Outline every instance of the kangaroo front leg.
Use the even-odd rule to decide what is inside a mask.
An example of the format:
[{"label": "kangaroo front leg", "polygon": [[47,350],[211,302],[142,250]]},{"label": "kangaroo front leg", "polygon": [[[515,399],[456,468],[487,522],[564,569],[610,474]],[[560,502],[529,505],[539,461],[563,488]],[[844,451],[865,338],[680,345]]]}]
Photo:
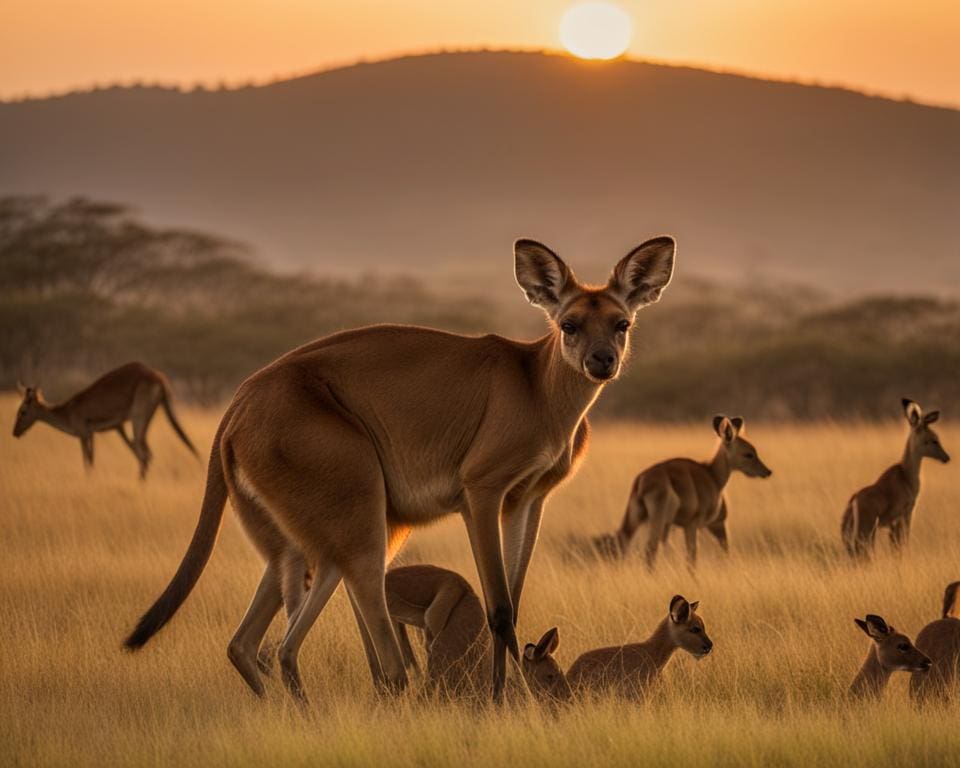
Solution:
[{"label": "kangaroo front leg", "polygon": [[505,554],[511,600],[513,608],[513,624],[517,625],[520,599],[532,554],[538,538],[544,501],[542,496],[529,503],[505,512],[502,529],[504,538],[503,547]]},{"label": "kangaroo front leg", "polygon": [[910,526],[910,522],[908,517],[904,516],[897,519],[893,522],[890,528],[890,540],[894,550],[902,550],[909,540]]},{"label": "kangaroo front leg", "polygon": [[94,456],[93,435],[91,434],[80,436],[80,438],[84,465],[87,470],[93,469],[94,461]]},{"label": "kangaroo front leg", "polygon": [[688,567],[692,570],[695,568],[697,559],[697,537],[698,533],[695,525],[688,525],[684,530]]},{"label": "kangaroo front leg", "polygon": [[722,522],[715,523],[707,528],[708,532],[714,536],[725,554],[729,554],[729,541],[725,522],[721,521]]},{"label": "kangaroo front leg", "polygon": [[502,702],[506,668],[506,650],[516,659],[520,658],[513,620],[513,608],[503,560],[500,531],[500,515],[504,493],[484,490],[467,491],[466,526],[482,586],[489,624],[494,643],[493,664],[493,701],[498,704]]}]

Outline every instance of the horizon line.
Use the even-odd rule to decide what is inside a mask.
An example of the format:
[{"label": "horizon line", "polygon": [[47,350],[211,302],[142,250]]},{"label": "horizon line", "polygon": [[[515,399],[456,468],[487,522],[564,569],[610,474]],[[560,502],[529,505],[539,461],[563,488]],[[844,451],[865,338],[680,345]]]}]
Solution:
[{"label": "horizon line", "polygon": [[899,94],[852,85],[840,81],[830,82],[815,78],[806,79],[801,76],[782,76],[692,62],[625,55],[609,60],[582,59],[561,48],[467,46],[461,47],[423,49],[416,51],[400,51],[373,57],[362,56],[324,66],[262,77],[245,77],[232,80],[225,79],[165,82],[159,79],[152,81],[141,78],[122,79],[87,85],[78,85],[42,92],[25,92],[8,96],[0,96],[0,105],[41,101],[116,89],[153,88],[189,93],[200,91],[213,92],[238,91],[250,88],[261,88],[367,65],[383,64],[407,59],[451,55],[476,54],[526,54],[561,58],[591,66],[599,66],[624,62],[678,69],[688,69],[712,74],[738,77],[753,80],[829,90],[840,90],[866,97],[930,108],[960,111],[960,103],[922,100],[908,93]]}]

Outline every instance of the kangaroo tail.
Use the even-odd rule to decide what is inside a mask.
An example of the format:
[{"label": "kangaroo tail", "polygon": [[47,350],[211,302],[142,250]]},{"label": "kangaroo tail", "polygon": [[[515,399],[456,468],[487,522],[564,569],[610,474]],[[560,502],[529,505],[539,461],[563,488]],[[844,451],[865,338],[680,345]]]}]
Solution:
[{"label": "kangaroo tail", "polygon": [[960,605],[957,604],[960,591],[960,581],[948,585],[944,593],[943,614],[943,618],[953,617],[960,618]]},{"label": "kangaroo tail", "polygon": [[848,554],[852,556],[856,554],[856,534],[858,527],[856,517],[856,500],[855,498],[850,501],[843,514],[841,526],[841,532],[844,545]]},{"label": "kangaroo tail", "polygon": [[172,395],[168,384],[164,381],[162,405],[169,421],[171,425],[181,440],[191,452],[199,459],[199,455],[195,447],[176,418],[172,405]]},{"label": "kangaroo tail", "polygon": [[133,632],[123,642],[130,651],[139,649],[170,620],[192,591],[208,561],[217,538],[228,494],[220,451],[220,430],[214,440],[208,468],[207,483],[199,519],[187,551],[176,573],[162,594],[141,618]]}]

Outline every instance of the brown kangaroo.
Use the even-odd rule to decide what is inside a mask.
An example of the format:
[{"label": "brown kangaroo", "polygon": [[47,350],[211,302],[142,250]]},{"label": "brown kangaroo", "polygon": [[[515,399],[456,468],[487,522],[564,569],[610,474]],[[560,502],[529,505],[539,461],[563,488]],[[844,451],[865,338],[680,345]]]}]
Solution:
[{"label": "brown kangaroo", "polygon": [[387,570],[385,583],[387,606],[395,628],[407,669],[416,668],[416,659],[407,637],[405,626],[409,625],[423,630],[427,658],[426,665],[427,690],[432,693],[460,698],[489,694],[492,664],[491,644],[483,605],[471,586],[463,577],[452,571],[431,565],[414,565]]},{"label": "brown kangaroo", "polygon": [[768,477],[773,473],[760,459],[754,446],[741,436],[744,424],[743,418],[718,415],[713,419],[713,427],[720,440],[713,457],[705,463],[683,458],[672,459],[652,466],[639,474],[632,485],[623,521],[617,533],[594,538],[594,545],[601,554],[619,557],[625,553],[639,526],[646,521],[650,524],[645,554],[648,567],[653,568],[659,544],[667,539],[672,525],[683,528],[685,537],[688,563],[692,566],[696,564],[698,529],[705,528],[717,539],[724,551],[729,551],[726,525],[727,507],[723,491],[733,471],[740,471],[749,477]]},{"label": "brown kangaroo", "polygon": [[852,556],[868,556],[874,548],[878,528],[889,528],[891,544],[898,550],[908,541],[913,511],[920,489],[920,470],[922,458],[929,457],[946,464],[950,459],[930,425],[938,420],[941,412],[935,411],[925,414],[916,402],[903,398],[902,403],[905,417],[909,425],[909,432],[901,461],[887,469],[874,484],[857,491],[849,500],[842,518],[842,537],[847,552]]},{"label": "brown kangaroo", "polygon": [[560,641],[554,628],[535,646],[527,646],[524,656],[523,672],[528,685],[533,693],[541,697],[563,698],[565,688],[575,692],[591,691],[595,692],[610,691],[631,698],[639,698],[658,677],[677,649],[683,649],[699,660],[712,652],[713,644],[707,634],[703,620],[696,613],[699,602],[689,603],[683,596],[677,595],[671,599],[668,615],[644,642],[587,651],[575,660],[564,678],[558,678],[555,674],[559,667],[551,655]]},{"label": "brown kangaroo", "polygon": [[[404,662],[385,601],[385,567],[412,529],[454,512],[463,515],[479,574],[493,643],[493,697],[502,700],[507,649],[517,659],[516,612],[547,496],[573,469],[587,442],[586,414],[605,384],[618,376],[628,348],[628,332],[637,309],[658,300],[672,276],[676,248],[672,237],[649,239],[622,259],[602,288],[582,285],[559,257],[540,242],[521,240],[515,244],[516,279],[530,302],[546,311],[551,331],[534,342],[519,342],[497,336],[467,337],[421,328],[382,325],[339,333],[296,349],[250,377],[238,390],[216,433],[208,469],[207,488],[195,534],[174,578],[127,639],[130,649],[139,648],[171,618],[194,586],[212,551],[228,494],[246,530],[268,562],[261,583],[231,643],[231,658],[255,694],[264,691],[255,659],[266,628],[285,600],[291,620],[278,652],[284,681],[294,696],[304,697],[297,659],[303,639],[342,579],[351,598],[377,686],[396,690],[406,685]],[[312,586],[303,597],[304,568],[314,572]]]},{"label": "brown kangaroo", "polygon": [[554,627],[547,631],[536,644],[530,643],[526,645],[521,661],[521,670],[528,689],[538,700],[558,703],[569,700],[573,693],[566,676],[553,655],[559,646],[559,637],[558,628]]},{"label": "brown kangaroo", "polygon": [[872,641],[866,657],[861,668],[850,686],[849,693],[852,697],[859,698],[872,697],[877,698],[881,696],[892,673],[896,671],[918,672],[929,669],[932,661],[916,648],[906,635],[898,632],[879,616],[870,614],[864,620],[854,619],[856,625],[862,629]]},{"label": "brown kangaroo", "polygon": [[[169,383],[163,374],[140,363],[132,362],[106,373],[85,389],[58,405],[46,404],[40,389],[18,385],[23,398],[17,414],[13,435],[19,439],[36,421],[43,421],[61,431],[80,439],[84,463],[89,470],[94,464],[94,433],[115,430],[134,454],[139,462],[141,478],[145,478],[153,455],[146,442],[148,428],[157,408],[162,406],[174,431],[190,451],[197,457],[197,451],[176,418],[173,409]],[[133,435],[132,439],[126,434],[124,423],[131,421]]]},{"label": "brown kangaroo", "polygon": [[960,677],[960,606],[958,606],[958,592],[960,592],[960,582],[953,582],[945,589],[942,613],[942,618],[931,622],[921,630],[916,639],[916,647],[931,659],[932,665],[928,672],[916,672],[911,676],[910,687],[911,696],[919,703],[924,703],[932,698],[950,702],[957,694],[957,682]]}]

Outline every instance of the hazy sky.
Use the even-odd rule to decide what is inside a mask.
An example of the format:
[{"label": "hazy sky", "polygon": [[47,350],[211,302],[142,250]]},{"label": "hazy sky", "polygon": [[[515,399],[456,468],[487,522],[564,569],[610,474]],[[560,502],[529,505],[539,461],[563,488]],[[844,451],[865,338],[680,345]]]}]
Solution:
[{"label": "hazy sky", "polygon": [[[78,87],[135,80],[183,84],[258,81],[349,62],[442,48],[489,47],[557,48],[559,18],[573,0],[381,0],[19,0],[0,0],[0,98],[56,92]],[[632,15],[636,33],[628,55],[852,87],[899,97],[960,105],[960,0],[623,0],[620,4]]]}]

